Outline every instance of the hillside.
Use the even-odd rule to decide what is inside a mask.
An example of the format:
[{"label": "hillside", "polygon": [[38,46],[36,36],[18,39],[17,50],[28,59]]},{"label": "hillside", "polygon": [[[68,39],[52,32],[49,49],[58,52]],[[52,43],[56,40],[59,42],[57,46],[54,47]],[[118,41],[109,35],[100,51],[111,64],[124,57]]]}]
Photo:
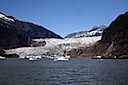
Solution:
[{"label": "hillside", "polygon": [[[77,55],[80,56],[82,55],[87,56],[94,56],[99,55],[107,57],[111,57],[115,56],[120,57],[128,57],[128,12],[127,12],[123,14],[122,14],[115,19],[110,25],[109,27],[104,30],[103,35],[100,41],[99,41],[95,44],[87,49],[86,48],[83,50],[82,50],[81,54]],[[73,50],[70,53],[71,56],[73,54],[71,53]],[[82,49],[77,49],[80,50]]]},{"label": "hillside", "polygon": [[24,34],[29,37],[33,39],[34,38],[57,38],[62,39],[62,37],[47,29],[41,26],[39,26],[35,24],[28,22],[23,21],[15,20],[15,23],[12,23],[10,27],[22,33],[23,34]]},{"label": "hillside", "polygon": [[11,16],[8,16],[0,12],[0,41],[1,45],[0,43],[0,48],[6,49],[11,48],[25,46],[29,45],[30,40],[34,38],[60,38],[58,39],[62,38],[62,37],[47,29],[41,26],[39,26],[35,24],[29,22],[21,21],[18,20]]},{"label": "hillside", "polygon": [[10,29],[10,24],[14,23],[14,20],[5,16],[6,15],[0,14],[0,49],[15,48],[13,47],[27,46],[29,41],[29,38],[23,34],[22,34],[19,32],[11,28]]}]

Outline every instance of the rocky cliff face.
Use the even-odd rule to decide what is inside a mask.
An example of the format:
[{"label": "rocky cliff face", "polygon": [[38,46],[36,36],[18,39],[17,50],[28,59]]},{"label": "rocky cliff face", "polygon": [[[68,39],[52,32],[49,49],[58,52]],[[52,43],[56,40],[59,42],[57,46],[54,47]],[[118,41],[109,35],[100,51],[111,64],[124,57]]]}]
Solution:
[{"label": "rocky cliff face", "polygon": [[[128,12],[124,13],[126,14],[122,14],[115,19],[110,25],[109,27],[104,30],[103,34],[102,39],[92,46],[88,48],[84,48],[84,49],[79,48],[79,50],[82,50],[81,54],[78,55],[78,57],[82,55],[83,56],[84,54],[84,58],[86,56],[94,56],[99,55],[107,57],[118,56],[127,56],[128,54]],[[72,55],[72,54],[73,53],[69,54]]]}]

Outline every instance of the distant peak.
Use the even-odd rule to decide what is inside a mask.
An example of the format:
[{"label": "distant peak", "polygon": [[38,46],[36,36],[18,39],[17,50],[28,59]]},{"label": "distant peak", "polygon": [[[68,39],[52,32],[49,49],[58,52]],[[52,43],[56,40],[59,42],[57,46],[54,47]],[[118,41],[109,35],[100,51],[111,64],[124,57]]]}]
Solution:
[{"label": "distant peak", "polygon": [[108,26],[102,25],[100,26],[99,27],[107,28],[106,27]]},{"label": "distant peak", "polygon": [[102,26],[97,27],[99,26],[93,26],[93,28],[91,30],[87,31],[81,31],[74,33],[69,34],[64,38],[74,38],[87,37],[100,36],[102,36],[103,30],[108,27],[104,25],[100,25]]},{"label": "distant peak", "polygon": [[93,28],[97,28],[99,26],[94,25]]},{"label": "distant peak", "polygon": [[98,26],[93,26],[91,30],[94,30],[98,28]]}]

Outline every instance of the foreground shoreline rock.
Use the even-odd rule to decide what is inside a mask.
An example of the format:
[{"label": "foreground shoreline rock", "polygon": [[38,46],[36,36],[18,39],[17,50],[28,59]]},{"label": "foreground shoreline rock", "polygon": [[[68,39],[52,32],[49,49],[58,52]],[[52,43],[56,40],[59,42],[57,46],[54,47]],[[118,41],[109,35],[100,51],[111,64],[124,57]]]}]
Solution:
[{"label": "foreground shoreline rock", "polygon": [[92,59],[128,59],[128,55],[124,55],[120,56],[111,56],[107,57],[101,56],[93,56]]}]

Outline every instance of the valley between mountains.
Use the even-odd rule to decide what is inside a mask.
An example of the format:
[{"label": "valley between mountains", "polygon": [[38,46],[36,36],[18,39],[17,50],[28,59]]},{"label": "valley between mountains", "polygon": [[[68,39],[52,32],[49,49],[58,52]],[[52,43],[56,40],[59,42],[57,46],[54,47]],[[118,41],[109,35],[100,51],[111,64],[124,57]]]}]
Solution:
[{"label": "valley between mountains", "polygon": [[65,53],[71,57],[90,57],[100,55],[100,56],[109,57],[117,56],[118,57],[123,57],[128,58],[128,12],[125,13],[120,15],[108,26],[108,27],[104,25],[99,26],[94,26],[93,28],[88,31],[82,31],[74,33],[69,34],[64,38],[45,28],[41,26],[36,25],[32,23],[23,21],[20,21],[11,16],[8,16],[2,13],[0,13],[0,44],[0,55],[3,56],[8,57],[6,56],[11,57],[11,54],[15,54],[14,58],[15,57],[31,55],[48,55],[52,56],[55,55],[62,56],[65,50],[67,52]]}]

